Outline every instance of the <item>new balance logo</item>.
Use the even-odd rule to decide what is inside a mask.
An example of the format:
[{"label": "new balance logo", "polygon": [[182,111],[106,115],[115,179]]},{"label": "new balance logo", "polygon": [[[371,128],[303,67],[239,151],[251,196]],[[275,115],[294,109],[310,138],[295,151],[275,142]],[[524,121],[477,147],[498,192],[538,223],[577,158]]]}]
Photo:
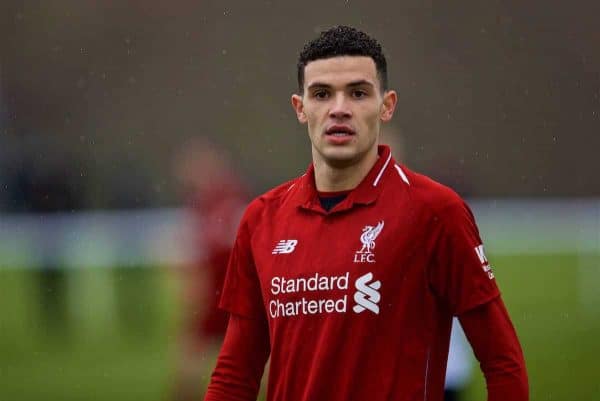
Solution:
[{"label": "new balance logo", "polygon": [[292,253],[295,249],[296,245],[298,244],[298,240],[294,239],[289,239],[291,240],[280,240],[276,245],[272,252],[272,254],[287,254]]},{"label": "new balance logo", "polygon": [[366,310],[368,310],[376,314],[379,314],[379,308],[378,303],[381,298],[380,294],[377,290],[381,288],[381,283],[379,280],[372,282],[373,277],[373,273],[367,273],[356,280],[355,286],[357,291],[354,295],[354,301],[358,304],[353,307],[354,313],[361,313]]}]

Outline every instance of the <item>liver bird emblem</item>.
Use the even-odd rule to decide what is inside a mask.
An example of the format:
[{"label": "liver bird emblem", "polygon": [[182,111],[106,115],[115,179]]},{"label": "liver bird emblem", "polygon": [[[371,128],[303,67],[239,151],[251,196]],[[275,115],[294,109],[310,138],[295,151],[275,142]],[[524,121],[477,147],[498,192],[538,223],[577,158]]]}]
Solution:
[{"label": "liver bird emblem", "polygon": [[362,248],[357,253],[370,253],[375,247],[375,240],[382,230],[384,226],[384,222],[380,221],[376,226],[370,226],[368,225],[363,228],[362,233],[359,240],[363,243]]}]

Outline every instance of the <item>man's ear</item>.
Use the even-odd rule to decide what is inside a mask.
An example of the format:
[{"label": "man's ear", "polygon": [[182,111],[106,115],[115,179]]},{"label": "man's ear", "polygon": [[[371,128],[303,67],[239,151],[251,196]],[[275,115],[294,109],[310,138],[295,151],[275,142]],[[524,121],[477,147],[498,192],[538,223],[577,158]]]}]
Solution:
[{"label": "man's ear", "polygon": [[304,109],[303,100],[302,96],[295,94],[293,94],[291,98],[291,103],[293,108],[296,113],[298,121],[303,124],[307,122],[307,118],[304,112]]},{"label": "man's ear", "polygon": [[390,121],[394,113],[397,102],[397,94],[394,90],[389,90],[384,93],[383,98],[383,103],[380,115],[381,120],[384,122]]}]

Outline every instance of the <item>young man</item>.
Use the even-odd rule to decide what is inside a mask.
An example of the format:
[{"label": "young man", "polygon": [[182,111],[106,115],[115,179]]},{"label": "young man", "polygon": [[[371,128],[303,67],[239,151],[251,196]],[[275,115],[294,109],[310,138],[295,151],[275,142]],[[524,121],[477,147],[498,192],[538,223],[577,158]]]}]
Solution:
[{"label": "young man", "polygon": [[467,205],[451,190],[394,162],[388,147],[378,145],[379,126],[392,118],[398,95],[387,87],[386,61],[379,44],[364,33],[344,26],[330,29],[304,47],[298,63],[299,93],[291,97],[299,121],[308,126],[313,162],[305,174],[264,194],[250,204],[240,225],[229,266],[220,306],[231,313],[224,343],[206,395],[205,401],[255,400],[266,360],[271,355],[267,397],[271,401],[424,400],[442,401],[452,316],[458,316],[486,377],[489,401],[528,400],[528,385],[522,352],[485,255],[474,219]]}]

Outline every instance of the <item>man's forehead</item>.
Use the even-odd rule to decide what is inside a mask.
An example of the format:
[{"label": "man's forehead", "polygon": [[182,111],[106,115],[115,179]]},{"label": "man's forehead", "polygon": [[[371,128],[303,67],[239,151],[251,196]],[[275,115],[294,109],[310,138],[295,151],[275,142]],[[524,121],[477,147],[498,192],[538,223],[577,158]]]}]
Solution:
[{"label": "man's forehead", "polygon": [[330,58],[315,60],[308,63],[305,67],[304,75],[306,88],[315,83],[333,85],[344,85],[351,82],[361,81],[366,81],[376,85],[380,84],[374,60],[372,58],[364,56],[341,56]]}]

